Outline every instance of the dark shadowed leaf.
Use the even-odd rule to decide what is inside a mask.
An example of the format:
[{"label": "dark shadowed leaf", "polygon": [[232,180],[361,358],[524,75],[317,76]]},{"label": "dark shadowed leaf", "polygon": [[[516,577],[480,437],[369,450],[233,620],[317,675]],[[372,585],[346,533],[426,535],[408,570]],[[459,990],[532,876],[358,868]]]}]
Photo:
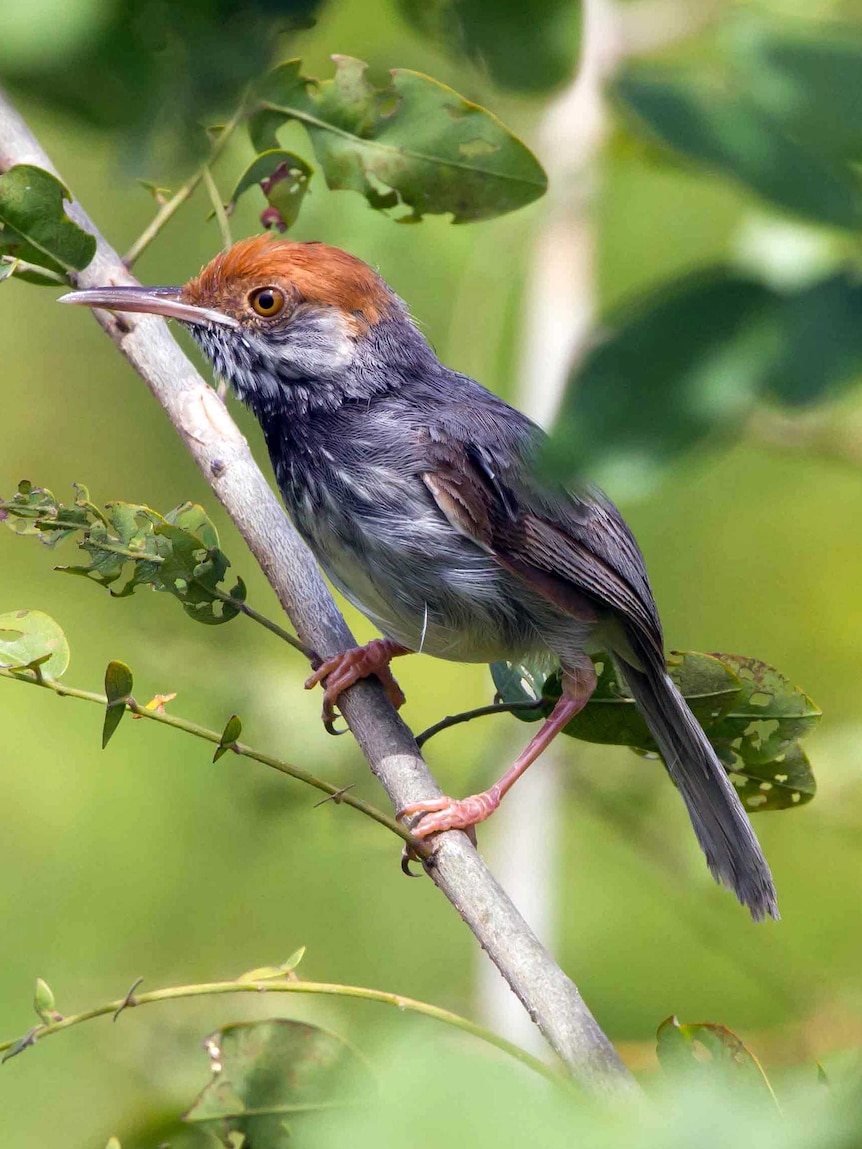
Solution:
[{"label": "dark shadowed leaf", "polygon": [[38,668],[39,673],[48,678],[59,679],[67,668],[70,660],[70,649],[62,628],[49,615],[37,610],[21,610],[0,614],[0,667],[7,669]]},{"label": "dark shadowed leaf", "polygon": [[250,122],[251,139],[260,151],[278,147],[274,132],[282,123],[294,119],[306,127],[329,188],[358,190],[376,210],[407,206],[412,220],[428,213],[451,213],[455,222],[484,219],[519,208],[543,195],[547,184],[545,173],[532,153],[490,112],[427,76],[406,69],[393,69],[391,85],[379,90],[367,79],[365,62],[338,55],[334,79],[319,81],[302,76],[298,60],[281,65],[266,78],[257,94],[256,110]]},{"label": "dark shadowed leaf", "polygon": [[787,131],[810,147],[824,154],[849,160],[862,160],[862,38],[858,25],[821,25],[816,36],[801,37],[787,34],[783,29],[761,25],[745,27],[735,41],[732,61],[742,82],[748,84],[758,104],[784,126]]},{"label": "dark shadowed leaf", "polygon": [[133,677],[130,668],[124,663],[118,660],[113,660],[107,665],[105,677],[105,689],[107,704],[103,727],[102,748],[105,748],[119,725],[126,711],[126,705],[133,687]]},{"label": "dark shadowed leaf", "polygon": [[571,477],[573,472],[595,475],[597,467],[626,467],[636,473],[662,464],[717,429],[733,427],[748,415],[758,395],[766,365],[773,364],[780,347],[774,312],[775,293],[761,284],[721,267],[673,281],[609,320],[610,333],[572,373],[545,457],[545,464],[556,476]]},{"label": "dark shadowed leaf", "polygon": [[707,1078],[717,1078],[732,1091],[745,1091],[771,1107],[777,1108],[776,1098],[763,1070],[756,1058],[737,1035],[724,1026],[712,1023],[680,1024],[677,1018],[672,1016],[663,1022],[657,1032],[657,1054],[663,1069],[675,1075],[694,1075]]},{"label": "dark shadowed leaf", "polygon": [[544,91],[563,83],[574,74],[578,57],[582,6],[578,0],[532,0],[531,4],[518,0],[399,0],[400,9],[410,24],[451,52],[464,56],[485,67],[495,82],[519,91]]},{"label": "dark shadowed leaf", "polygon": [[64,200],[70,200],[70,193],[56,177],[37,167],[29,165],[16,165],[0,176],[0,254],[13,256],[57,272],[68,269],[81,270],[93,259],[97,241],[69,218],[65,211]]},{"label": "dark shadowed leaf", "polygon": [[274,215],[265,211],[262,220],[265,226],[274,227],[281,231],[286,231],[294,224],[298,216],[313,170],[304,160],[292,153],[279,149],[273,149],[257,155],[239,180],[227,206],[232,209],[240,197],[250,188],[259,187]]},{"label": "dark shadowed leaf", "polygon": [[[501,701],[508,703],[536,703],[542,696],[542,687],[546,676],[537,668],[524,663],[497,662],[490,664],[490,669],[497,693]],[[541,709],[514,711],[515,716],[522,721],[529,722],[541,721],[545,716]]]},{"label": "dark shadowed leaf", "polygon": [[212,1062],[213,1077],[184,1119],[202,1125],[228,1146],[232,1135],[241,1133],[249,1146],[264,1149],[288,1149],[297,1143],[291,1139],[290,1125],[305,1114],[358,1103],[376,1086],[371,1071],[355,1050],[340,1038],[317,1027],[298,1022],[282,1019],[226,1026],[210,1036],[205,1045]]},{"label": "dark shadowed leaf", "polygon": [[853,229],[862,225],[862,194],[858,180],[848,166],[795,139],[783,122],[762,109],[752,95],[731,78],[724,80],[702,80],[700,76],[660,65],[636,63],[625,68],[612,85],[616,97],[635,118],[642,131],[686,157],[747,186],[762,197],[794,213],[821,223]]}]

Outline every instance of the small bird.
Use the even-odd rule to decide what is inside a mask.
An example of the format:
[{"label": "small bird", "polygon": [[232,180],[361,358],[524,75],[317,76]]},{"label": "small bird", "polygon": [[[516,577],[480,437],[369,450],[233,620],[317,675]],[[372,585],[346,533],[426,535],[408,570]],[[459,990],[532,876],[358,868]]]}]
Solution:
[{"label": "small bird", "polygon": [[561,669],[562,696],[534,738],[494,787],[459,801],[444,797],[408,806],[398,816],[421,816],[413,831],[422,838],[447,829],[469,829],[493,813],[505,793],[588,701],[597,683],[591,653],[609,652],[634,697],[686,806],[712,875],[735,892],[755,920],[779,916],[772,875],[737,794],[701,727],[666,672],[661,625],[640,549],[616,507],[596,488],[573,492],[540,477],[535,460],[544,435],[530,420],[472,379],[442,365],[396,293],[363,261],[333,246],[260,236],[237,242],[182,287],[105,287],[72,292],[61,301],[122,312],[145,312],[176,319],[187,327],[213,365],[261,424],[280,491],[292,520],[332,582],[385,636],[321,663],[306,685],[324,682],[324,720],[331,725],[339,694],[359,678],[377,674],[396,707],[405,700],[388,667],[392,657],[420,651],[445,659],[470,662],[542,660]]}]

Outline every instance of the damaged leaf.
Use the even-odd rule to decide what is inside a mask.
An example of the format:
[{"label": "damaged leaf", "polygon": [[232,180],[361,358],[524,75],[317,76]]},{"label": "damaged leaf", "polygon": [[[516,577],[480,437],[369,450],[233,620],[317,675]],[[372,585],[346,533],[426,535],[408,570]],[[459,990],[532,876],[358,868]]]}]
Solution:
[{"label": "damaged leaf", "polygon": [[33,263],[57,273],[63,273],[67,270],[81,270],[89,264],[96,250],[96,240],[70,219],[65,210],[64,201],[72,199],[68,189],[52,174],[32,165],[20,164],[12,167],[0,176],[0,255],[7,255]]},{"label": "damaged leaf", "polygon": [[69,644],[62,629],[56,621],[43,612],[36,610],[21,610],[0,614],[0,667],[11,670],[36,669],[45,678],[59,679],[67,668],[70,660]]},{"label": "damaged leaf", "polygon": [[256,156],[239,180],[227,205],[228,211],[232,211],[241,195],[254,186],[259,187],[269,204],[260,217],[264,227],[273,227],[282,232],[287,231],[296,222],[313,170],[304,160],[292,153],[281,149],[270,149]]},{"label": "damaged leaf", "polygon": [[411,208],[410,220],[418,220],[425,214],[451,213],[454,223],[489,218],[516,209],[540,197],[546,191],[547,179],[535,156],[493,114],[426,75],[405,69],[392,69],[390,86],[379,90],[368,80],[366,63],[348,56],[335,56],[336,73],[333,79],[321,81],[301,75],[299,59],[277,67],[263,82],[249,126],[253,143],[261,151],[277,148],[276,129],[291,119],[306,127],[329,188],[358,190],[375,209],[390,209],[402,205]]}]

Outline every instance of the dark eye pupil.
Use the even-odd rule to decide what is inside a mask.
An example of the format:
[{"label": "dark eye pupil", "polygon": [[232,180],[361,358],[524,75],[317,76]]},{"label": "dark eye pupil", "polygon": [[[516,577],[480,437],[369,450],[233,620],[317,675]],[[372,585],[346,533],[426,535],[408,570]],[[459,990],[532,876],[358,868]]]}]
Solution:
[{"label": "dark eye pupil", "polygon": [[261,309],[267,311],[273,309],[275,306],[275,300],[273,294],[270,292],[263,292],[258,297],[258,303]]}]

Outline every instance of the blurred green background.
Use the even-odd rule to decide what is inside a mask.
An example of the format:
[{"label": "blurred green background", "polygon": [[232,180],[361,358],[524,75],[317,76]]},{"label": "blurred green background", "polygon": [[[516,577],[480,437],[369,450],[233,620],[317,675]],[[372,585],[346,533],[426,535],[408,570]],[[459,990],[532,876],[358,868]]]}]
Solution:
[{"label": "blurred green background", "polygon": [[[709,879],[680,803],[659,766],[622,751],[565,741],[565,834],[558,863],[557,956],[630,1064],[651,1071],[654,1028],[666,1015],[721,1021],[744,1035],[773,1067],[836,1059],[862,1037],[859,894],[862,637],[862,473],[851,459],[769,446],[751,430],[707,439],[638,489],[627,471],[602,476],[642,543],[670,648],[735,651],[768,660],[810,693],[825,713],[809,748],[820,789],[811,806],[754,819],[778,883],[783,921],[758,927]],[[307,946],[304,976],[387,988],[473,1015],[478,955],[473,939],[428,881],[404,881],[392,837],[344,806],[313,809],[314,792],[229,755],[213,766],[202,742],[129,720],[102,753],[99,709],[1,682],[2,727],[0,1032],[9,1038],[30,1028],[32,979],[47,978],[64,1013],[119,996],[141,974],[148,987],[229,977]],[[96,503],[123,498],[165,511],[188,498],[207,507],[254,606],[277,618],[274,596],[146,389],[87,315],[53,305],[53,292],[9,281],[0,306],[3,394],[0,428],[0,490],[7,498],[22,477],[68,496],[73,481],[86,482]],[[174,712],[219,729],[234,710],[242,716],[246,741],[384,803],[351,739],[329,739],[318,722],[320,698],[304,692],[302,659],[242,617],[221,628],[195,627],[168,597],[143,592],[116,603],[99,589],[52,572],[52,563],[76,561],[71,544],[54,555],[0,532],[0,610],[39,607],[61,622],[73,647],[68,683],[98,690],[109,658],[132,665],[138,697],[176,690]],[[120,1134],[124,1147],[178,1140],[171,1123],[207,1078],[200,1040],[224,1021],[278,1013],[326,1024],[381,1057],[401,1022],[362,1002],[212,1000],[142,1010],[58,1036],[2,1067],[0,1093],[4,1141],[22,1147],[81,1149]],[[318,175],[293,235],[340,245],[373,263],[409,304],[443,360],[510,398],[514,397],[528,289],[526,271],[546,202],[491,222],[455,228],[439,218],[399,227],[351,193],[328,192]],[[600,157],[594,215],[597,298],[601,312],[677,273],[724,259],[755,266],[833,243],[831,234],[771,213],[739,185],[656,157],[613,123]],[[433,48],[383,0],[335,0],[292,45],[311,75],[328,75],[333,51],[359,56],[381,77],[392,66],[422,69],[490,107],[534,146],[548,96],[498,89],[481,71]],[[120,130],[65,117],[30,88],[19,106],[73,190],[114,245],[123,251],[149,221],[154,205],[135,177],[156,174]],[[428,746],[428,758],[444,787],[460,795],[493,776],[530,729],[499,717],[443,734]],[[488,669],[413,658],[396,667],[409,701],[403,716],[418,731],[444,715],[492,699]],[[0,12],[0,75],[53,37],[94,35],[108,6],[93,0],[46,1]],[[220,237],[200,193],[138,263],[146,283],[183,282],[216,252]],[[862,432],[862,399],[851,387],[830,416],[846,447]],[[841,4],[776,2],[759,9],[779,20],[849,15]],[[238,140],[219,168],[224,193],[252,152]],[[235,236],[253,233],[261,206],[250,194],[232,219]],[[410,1028],[426,1049],[445,1051],[450,1040],[429,1022]],[[736,5],[717,5],[718,24],[701,31],[692,53],[704,52]],[[263,463],[266,453],[253,420],[234,403],[231,409]],[[313,159],[299,129],[288,130],[285,143]],[[363,640],[374,636],[369,624],[348,609],[348,620]]]}]

